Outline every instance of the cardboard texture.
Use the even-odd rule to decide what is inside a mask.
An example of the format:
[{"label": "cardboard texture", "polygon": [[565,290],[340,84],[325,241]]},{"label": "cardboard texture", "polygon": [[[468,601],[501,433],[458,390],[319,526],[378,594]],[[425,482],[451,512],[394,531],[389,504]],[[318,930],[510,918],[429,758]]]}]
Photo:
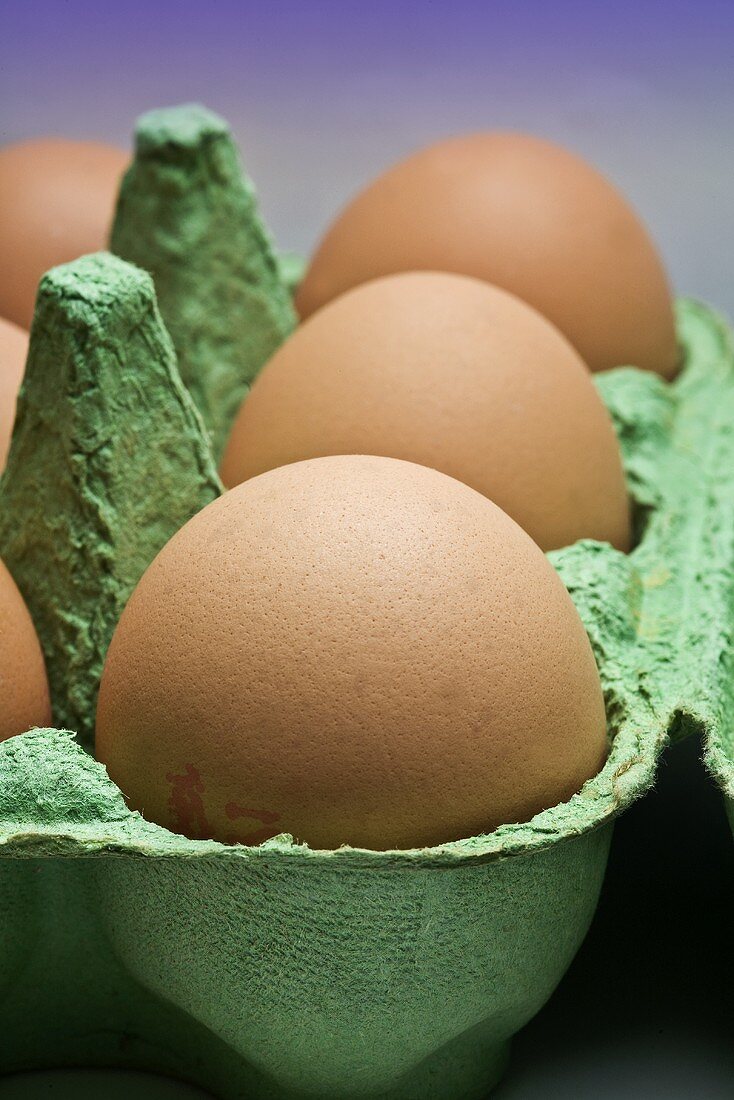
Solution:
[{"label": "cardboard texture", "polygon": [[[257,215],[254,189],[241,170],[237,152],[225,121],[202,107],[194,105],[149,112],[140,119],[136,131],[136,154],[122,186],[111,238],[112,251],[153,274],[161,313],[176,348],[181,376],[192,395],[210,434],[215,457],[220,458],[233,419],[254,376],[295,325],[295,312],[266,230]],[[290,278],[294,266],[286,260],[285,279]]]},{"label": "cardboard texture", "polygon": [[0,554],[20,587],[42,641],[50,681],[54,722],[77,730],[83,744],[92,747],[97,688],[107,647],[126,600],[152,557],[187,519],[219,495],[221,487],[199,417],[177,371],[175,353],[159,316],[151,277],[110,255],[99,255],[51,271],[41,281],[32,330],[32,340],[6,472],[0,484]]},{"label": "cardboard texture", "polygon": [[[511,1036],[545,1003],[573,957],[592,919],[603,877],[614,817],[649,787],[667,739],[696,729],[724,750],[722,730],[732,729],[731,584],[734,547],[731,468],[734,360],[723,324],[702,305],[679,304],[679,330],[686,366],[673,384],[628,367],[596,379],[617,426],[636,512],[638,543],[630,556],[587,541],[551,554],[590,633],[605,693],[612,749],[605,767],[576,796],[526,822],[431,849],[382,852],[356,850],[314,851],[283,834],[253,849],[179,837],[128,811],[122,795],[71,732],[33,730],[0,744],[0,980],[2,984],[0,1070],[79,1064],[153,1068],[198,1082],[226,1100],[303,1100],[307,1097],[437,1100],[483,1098],[503,1072]],[[34,613],[49,667],[56,720],[78,727],[89,744],[100,664],[117,615],[142,571],[173,530],[219,491],[204,428],[179,379],[147,275],[104,253],[49,273],[42,287],[10,462],[0,486],[0,549]]]},{"label": "cardboard texture", "polygon": [[[713,614],[717,620],[717,628],[708,632],[706,649],[699,653],[699,668],[706,686],[701,699],[701,713],[705,747],[704,758],[707,768],[722,789],[728,818],[734,833],[734,482],[726,473],[734,466],[734,389],[730,383],[727,389],[722,388],[721,403],[712,417],[711,469],[718,468],[720,474],[712,503],[717,515],[715,527],[701,556],[700,582],[707,592]],[[734,358],[734,346],[730,332],[721,323],[716,333],[712,332],[707,351],[713,364],[731,362]],[[697,644],[700,639],[692,638],[691,642]]]}]

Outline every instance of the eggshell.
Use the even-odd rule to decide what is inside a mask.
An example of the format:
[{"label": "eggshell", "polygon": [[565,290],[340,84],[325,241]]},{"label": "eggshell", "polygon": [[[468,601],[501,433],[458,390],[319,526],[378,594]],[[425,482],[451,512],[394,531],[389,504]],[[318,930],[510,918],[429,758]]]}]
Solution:
[{"label": "eggshell", "polygon": [[0,318],[0,472],[4,469],[10,445],[15,418],[17,397],[23,378],[28,349],[28,334],[17,326]]},{"label": "eggshell", "polygon": [[234,425],[220,471],[227,487],[279,465],[328,454],[365,453],[405,459],[438,469],[474,487],[510,514],[546,550],[586,537],[608,542],[625,551],[629,546],[629,509],[619,450],[612,423],[586,368],[572,347],[549,322],[517,298],[478,280],[456,275],[418,272],[387,277],[354,289],[317,313],[291,336],[260,374]]},{"label": "eggshell", "polygon": [[172,538],[143,576],[126,607],[112,641],[103,673],[97,716],[97,753],[132,805],[151,819],[190,836],[255,843],[284,831],[320,849],[349,844],[378,849],[431,845],[491,830],[502,822],[521,821],[569,796],[600,768],[606,753],[605,715],[598,673],[582,623],[557,574],[531,539],[496,506],[463,484],[425,467],[378,457],[336,456],[283,467],[243,484],[202,510]]},{"label": "eggshell", "polygon": [[54,139],[40,139],[0,148],[0,315],[26,328],[30,328],[38,283],[42,275],[50,268],[106,247],[119,184],[129,158],[122,150],[102,144]]},{"label": "eggshell", "polygon": [[20,593],[5,565],[0,560],[0,741],[36,726],[46,727],[51,725],[51,714],[48,685],[42,652],[31,617]]},{"label": "eggshell", "polygon": [[450,271],[479,277],[517,294],[555,323],[594,371],[629,363],[671,377],[678,359],[670,294],[663,267],[648,234],[629,204],[608,181],[587,163],[564,149],[532,136],[491,131],[447,140],[415,153],[380,176],[350,203],[329,229],[314,257],[296,298],[302,318],[349,288],[373,278],[400,271],[426,269]]}]

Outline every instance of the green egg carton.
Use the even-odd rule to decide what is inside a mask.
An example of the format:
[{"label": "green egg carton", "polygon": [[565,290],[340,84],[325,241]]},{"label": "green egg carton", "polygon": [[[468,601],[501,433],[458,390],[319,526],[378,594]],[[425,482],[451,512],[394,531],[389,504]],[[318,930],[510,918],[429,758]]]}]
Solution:
[{"label": "green egg carton", "polygon": [[720,786],[723,792],[727,816],[731,827],[734,833],[734,728],[731,721],[732,706],[729,702],[729,721],[726,727],[718,725],[714,728],[706,743],[705,761],[711,773]]},{"label": "green egg carton", "polygon": [[[603,770],[572,798],[526,821],[434,848],[383,852],[352,849],[314,851],[285,834],[251,848],[177,836],[134,813],[91,753],[96,695],[104,654],[122,608],[145,567],[176,529],[222,491],[213,457],[233,415],[230,385],[242,395],[274,342],[273,316],[281,339],[292,322],[282,273],[258,221],[251,190],[241,180],[225,125],[200,109],[178,109],[145,119],[111,241],[124,254],[139,215],[147,273],[111,253],[88,257],[49,273],[41,284],[11,452],[0,488],[0,551],[26,598],[44,647],[58,729],[32,730],[0,744],[0,1029],[0,1072],[64,1065],[123,1066],[159,1071],[198,1083],[225,1100],[304,1100],[308,1099],[467,1100],[486,1096],[504,1071],[512,1035],[547,1001],[581,944],[596,908],[615,817],[652,784],[659,756],[670,739],[696,730],[714,738],[732,727],[731,629],[734,359],[724,326],[707,308],[689,301],[677,307],[684,368],[673,384],[629,367],[597,379],[619,433],[636,521],[636,547],[628,556],[588,540],[550,554],[585,621],[599,666],[608,714],[610,753]],[[248,354],[239,368],[232,347],[190,298],[198,283],[175,276],[176,227],[188,242],[184,261],[217,281],[219,298],[249,310]],[[217,222],[222,187],[231,194],[225,242]],[[215,385],[207,373],[215,349],[222,348]],[[245,264],[231,240],[251,249]]]},{"label": "green egg carton", "polygon": [[[724,700],[712,699],[714,716],[709,726],[706,738],[704,760],[711,774],[723,792],[725,807],[730,826],[734,833],[734,719],[734,661],[731,654],[734,649],[734,638],[731,625],[734,621],[734,587],[730,580],[725,595],[729,605],[728,633],[721,634],[726,643],[722,646],[719,659],[726,670],[724,685],[726,696]],[[734,514],[734,498],[729,501],[729,507]],[[733,447],[730,462],[734,456]]]}]

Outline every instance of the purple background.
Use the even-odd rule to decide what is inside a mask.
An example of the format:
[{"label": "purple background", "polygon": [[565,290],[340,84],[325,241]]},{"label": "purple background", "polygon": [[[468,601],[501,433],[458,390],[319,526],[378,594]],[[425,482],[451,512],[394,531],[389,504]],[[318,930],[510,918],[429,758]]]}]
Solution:
[{"label": "purple background", "polygon": [[528,130],[565,143],[593,161],[623,189],[648,222],[679,291],[705,297],[734,314],[734,228],[730,190],[734,104],[734,3],[730,0],[690,2],[494,2],[410,0],[214,0],[202,1],[4,0],[0,28],[0,142],[51,133],[128,143],[135,117],[150,107],[197,99],[225,116],[231,123],[280,247],[308,251],[345,199],[386,165],[418,145],[455,132],[496,127]]}]

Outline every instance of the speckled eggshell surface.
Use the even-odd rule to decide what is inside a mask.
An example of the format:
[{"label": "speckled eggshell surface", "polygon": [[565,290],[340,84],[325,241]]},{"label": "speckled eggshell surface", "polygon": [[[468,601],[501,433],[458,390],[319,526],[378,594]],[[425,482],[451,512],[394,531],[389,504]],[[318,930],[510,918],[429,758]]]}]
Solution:
[{"label": "speckled eggshell surface", "polygon": [[28,333],[16,325],[0,319],[0,473],[4,469],[9,449],[15,418],[17,397],[24,374],[29,342]]},{"label": "speckled eggshell surface", "polygon": [[19,734],[34,726],[45,727],[51,724],[51,713],[47,678],[40,645],[32,620],[21,595],[4,563],[0,562],[0,740]]},{"label": "speckled eggshell surface", "polygon": [[568,798],[600,769],[606,754],[605,716],[599,677],[583,624],[557,574],[535,544],[497,507],[466,486],[425,467],[378,457],[349,456],[320,459],[280,468],[248,482],[206,507],[178,532],[148,568],[122,615],[105,663],[97,716],[97,754],[134,808],[178,833],[253,844],[284,831],[318,849],[349,845],[377,849],[420,847],[486,832]]},{"label": "speckled eggshell surface", "polygon": [[678,359],[671,299],[664,269],[644,226],[621,194],[595,169],[565,149],[535,137],[516,133],[486,132],[446,140],[419,151],[386,171],[349,203],[324,236],[296,297],[303,318],[349,288],[381,275],[410,270],[445,270],[478,277],[517,294],[555,323],[594,371],[629,364],[672,376]]},{"label": "speckled eggshell surface", "polygon": [[29,141],[0,148],[0,315],[26,328],[30,328],[38,284],[42,275],[51,268],[106,247],[119,185],[130,156],[118,148],[98,143],[49,138]]},{"label": "speckled eggshell surface", "polygon": [[476,279],[451,274],[420,272],[386,277],[353,289],[311,317],[282,345],[259,375],[235,422],[221,466],[222,479],[230,487],[278,465],[331,454],[375,454],[407,460],[437,469],[477,489],[509,514],[547,551],[589,537],[628,550],[630,537],[629,508],[619,449],[612,422],[580,357],[553,325],[516,297]]}]

